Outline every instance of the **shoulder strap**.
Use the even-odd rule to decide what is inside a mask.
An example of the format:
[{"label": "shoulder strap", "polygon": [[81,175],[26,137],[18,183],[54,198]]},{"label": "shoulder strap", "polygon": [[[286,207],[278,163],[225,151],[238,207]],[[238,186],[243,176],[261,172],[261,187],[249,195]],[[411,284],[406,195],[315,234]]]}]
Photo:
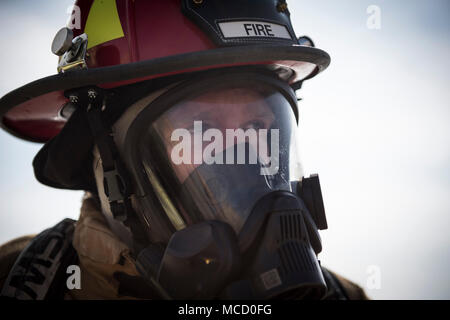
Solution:
[{"label": "shoulder strap", "polygon": [[63,298],[65,290],[66,281],[64,280],[67,276],[66,271],[67,266],[77,263],[78,258],[75,250],[72,246],[72,240],[74,229],[75,221],[71,219],[65,219],[53,227],[45,230],[31,240],[28,246],[21,253],[12,268],[3,286],[0,296],[24,300],[33,300],[54,299]]}]

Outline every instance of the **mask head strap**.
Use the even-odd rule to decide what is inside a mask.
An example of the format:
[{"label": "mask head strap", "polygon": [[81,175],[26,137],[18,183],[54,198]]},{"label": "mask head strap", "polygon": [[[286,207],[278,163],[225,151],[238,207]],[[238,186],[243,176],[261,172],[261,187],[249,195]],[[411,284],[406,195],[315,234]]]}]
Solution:
[{"label": "mask head strap", "polygon": [[106,108],[107,92],[97,87],[88,87],[69,94],[69,98],[73,104],[84,107],[86,111],[90,130],[95,144],[97,145],[102,162],[104,182],[104,191],[108,199],[111,211],[114,218],[129,227],[133,236],[134,248],[136,253],[140,251],[141,244],[146,242],[146,238],[141,229],[139,221],[136,214],[132,208],[131,201],[132,186],[129,174],[120,156],[113,139],[113,135],[110,126],[106,124],[103,116],[103,112]]}]

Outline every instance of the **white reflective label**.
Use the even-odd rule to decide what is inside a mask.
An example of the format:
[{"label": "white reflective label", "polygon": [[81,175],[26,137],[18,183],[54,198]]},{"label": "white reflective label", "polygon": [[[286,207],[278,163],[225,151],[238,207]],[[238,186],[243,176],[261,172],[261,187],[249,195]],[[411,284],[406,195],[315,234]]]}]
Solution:
[{"label": "white reflective label", "polygon": [[224,38],[247,37],[268,37],[286,39],[292,39],[286,27],[283,25],[259,21],[232,21],[228,22],[219,22],[218,24],[223,34]]}]

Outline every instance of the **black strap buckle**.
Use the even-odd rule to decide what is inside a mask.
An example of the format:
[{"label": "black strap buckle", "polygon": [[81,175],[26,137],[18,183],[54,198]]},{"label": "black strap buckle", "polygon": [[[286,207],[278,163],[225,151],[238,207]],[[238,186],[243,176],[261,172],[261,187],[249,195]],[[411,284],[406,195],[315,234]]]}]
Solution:
[{"label": "black strap buckle", "polygon": [[112,169],[114,170],[104,171],[104,190],[110,202],[120,201],[124,201],[124,184],[121,176],[116,168]]},{"label": "black strap buckle", "polygon": [[94,87],[95,88],[88,88],[85,92],[85,98],[87,98],[87,113],[89,123],[94,140],[98,148],[103,165],[104,185],[104,190],[109,202],[112,213],[115,219],[122,221],[126,221],[127,217],[131,207],[130,198],[130,185],[127,171],[121,161],[119,153],[115,144],[111,133],[111,129],[105,122],[102,115],[104,108],[106,95],[102,89]]},{"label": "black strap buckle", "polygon": [[129,212],[130,200],[129,184],[126,177],[123,172],[120,165],[116,164],[111,170],[106,170],[103,172],[104,178],[104,189],[105,193],[108,198],[111,210],[113,214],[114,218],[120,221],[125,221],[127,217],[127,213]]}]

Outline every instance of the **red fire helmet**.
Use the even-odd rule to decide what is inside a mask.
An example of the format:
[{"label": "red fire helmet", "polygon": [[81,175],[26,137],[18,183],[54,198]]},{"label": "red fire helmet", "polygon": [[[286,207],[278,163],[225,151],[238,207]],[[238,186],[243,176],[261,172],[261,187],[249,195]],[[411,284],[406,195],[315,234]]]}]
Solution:
[{"label": "red fire helmet", "polygon": [[323,70],[329,65],[330,59],[327,53],[306,43],[300,42],[293,31],[286,2],[281,0],[77,0],[73,12],[74,19],[69,28],[61,29],[55,38],[52,49],[55,54],[60,55],[57,74],[34,81],[11,92],[0,99],[1,127],[15,136],[31,141],[45,142],[57,135],[68,120],[61,110],[70,100],[63,94],[67,90],[90,85],[96,85],[103,88],[112,88],[145,80],[183,73],[234,66],[255,65],[265,65],[270,68],[287,72],[286,80],[291,84],[310,78]]}]

